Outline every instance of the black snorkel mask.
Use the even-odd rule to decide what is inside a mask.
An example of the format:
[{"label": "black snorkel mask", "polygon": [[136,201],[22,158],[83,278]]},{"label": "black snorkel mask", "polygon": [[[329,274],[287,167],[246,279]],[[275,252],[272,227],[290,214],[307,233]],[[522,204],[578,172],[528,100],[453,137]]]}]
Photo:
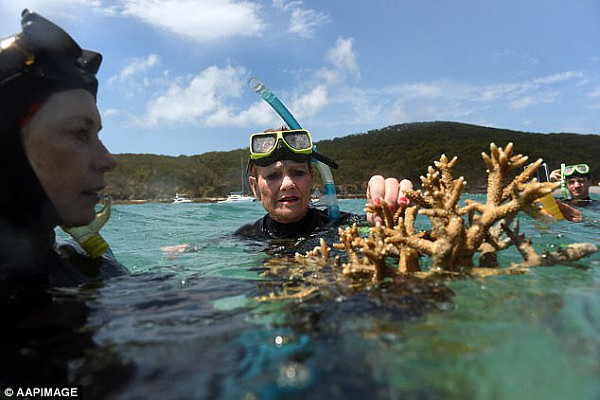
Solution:
[{"label": "black snorkel mask", "polygon": [[67,88],[84,88],[96,96],[98,84],[95,75],[99,68],[102,60],[102,55],[96,52],[82,49],[64,30],[38,14],[25,9],[21,15],[22,32],[1,41],[0,46],[0,88],[9,86],[18,82],[29,76],[43,82],[53,82],[55,86]]}]

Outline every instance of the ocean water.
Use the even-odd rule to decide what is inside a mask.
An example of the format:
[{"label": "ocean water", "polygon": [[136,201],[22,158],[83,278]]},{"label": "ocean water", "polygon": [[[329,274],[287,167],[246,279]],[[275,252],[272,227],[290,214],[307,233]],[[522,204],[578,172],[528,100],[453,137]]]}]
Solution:
[{"label": "ocean water", "polygon": [[[532,269],[527,275],[462,279],[428,284],[408,279],[397,284],[352,291],[349,287],[322,288],[324,295],[310,296],[303,301],[286,300],[263,302],[255,301],[282,282],[260,276],[269,255],[252,245],[228,236],[238,227],[265,214],[260,203],[241,205],[217,204],[148,204],[114,206],[111,219],[102,231],[117,257],[133,274],[77,289],[77,295],[83,297],[91,310],[84,328],[92,334],[94,345],[84,358],[71,366],[73,377],[84,385],[84,390],[100,390],[107,399],[548,399],[599,399],[600,395],[600,256],[599,252],[573,264]],[[589,212],[584,223],[557,222],[549,226],[521,214],[521,231],[532,239],[537,250],[554,250],[567,243],[590,242],[600,247],[600,213]],[[365,200],[341,200],[341,210],[362,214]],[[501,252],[500,262],[504,266],[521,260],[516,250]],[[188,245],[184,252],[162,251],[161,247]]]}]

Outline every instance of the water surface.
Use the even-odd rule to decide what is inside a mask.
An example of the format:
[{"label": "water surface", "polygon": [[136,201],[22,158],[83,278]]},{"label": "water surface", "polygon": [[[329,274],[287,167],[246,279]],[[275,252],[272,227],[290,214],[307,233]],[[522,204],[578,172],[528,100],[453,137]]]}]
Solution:
[{"label": "water surface", "polygon": [[[259,203],[240,205],[218,204],[150,204],[136,205],[117,205],[103,233],[119,260],[131,270],[132,274],[78,290],[92,309],[85,328],[91,331],[96,347],[90,350],[86,358],[73,365],[73,375],[86,385],[103,388],[107,399],[367,399],[600,399],[600,253],[573,264],[533,269],[528,275],[459,280],[430,285],[404,278],[395,284],[356,292],[341,288],[302,301],[258,302],[254,299],[278,283],[263,279],[259,273],[267,255],[228,235],[244,223],[253,221],[265,213]],[[553,249],[569,243],[585,241],[600,245],[600,216],[590,212],[585,223],[577,224],[561,221],[549,226],[521,215],[521,231],[531,238],[538,250]],[[362,213],[364,200],[341,200],[341,210]],[[506,266],[521,259],[515,250],[501,252],[500,262]],[[160,247],[189,244],[188,250],[178,254],[163,253]],[[109,379],[102,372],[103,368],[115,371]]]}]

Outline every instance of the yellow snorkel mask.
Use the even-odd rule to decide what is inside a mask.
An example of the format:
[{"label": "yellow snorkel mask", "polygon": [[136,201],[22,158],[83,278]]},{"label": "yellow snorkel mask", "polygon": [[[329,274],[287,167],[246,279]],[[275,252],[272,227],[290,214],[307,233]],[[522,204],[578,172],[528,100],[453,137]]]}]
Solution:
[{"label": "yellow snorkel mask", "polygon": [[250,136],[250,157],[258,166],[267,166],[278,160],[289,159],[294,161],[303,162],[308,160],[313,151],[313,143],[311,135],[307,130],[300,129],[298,130],[276,131],[256,133]]}]

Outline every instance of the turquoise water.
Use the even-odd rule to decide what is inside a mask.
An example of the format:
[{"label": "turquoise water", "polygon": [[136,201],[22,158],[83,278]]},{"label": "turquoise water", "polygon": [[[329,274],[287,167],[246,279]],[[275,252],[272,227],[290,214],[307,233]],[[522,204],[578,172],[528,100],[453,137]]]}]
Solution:
[{"label": "turquoise water", "polygon": [[[600,253],[573,264],[533,269],[528,275],[458,280],[431,285],[407,280],[398,287],[383,287],[355,292],[342,288],[328,290],[328,295],[312,297],[304,301],[255,302],[254,297],[266,293],[277,283],[260,277],[260,269],[268,255],[241,241],[227,236],[238,227],[264,215],[260,203],[241,205],[187,203],[183,204],[114,205],[112,217],[102,231],[119,260],[130,269],[133,275],[113,279],[101,285],[79,289],[92,310],[86,325],[97,345],[82,362],[73,366],[73,374],[86,385],[112,388],[111,399],[367,399],[599,399],[600,391]],[[600,246],[600,214],[589,212],[585,223],[577,224],[561,221],[549,226],[521,215],[521,231],[532,239],[537,249],[555,249],[562,244],[587,241]],[[340,210],[361,213],[365,200],[341,200]],[[120,379],[108,379],[94,372],[101,365],[108,365]],[[163,253],[160,247],[189,244],[188,250],[178,254]],[[502,253],[502,265],[521,260],[515,250]]]}]

